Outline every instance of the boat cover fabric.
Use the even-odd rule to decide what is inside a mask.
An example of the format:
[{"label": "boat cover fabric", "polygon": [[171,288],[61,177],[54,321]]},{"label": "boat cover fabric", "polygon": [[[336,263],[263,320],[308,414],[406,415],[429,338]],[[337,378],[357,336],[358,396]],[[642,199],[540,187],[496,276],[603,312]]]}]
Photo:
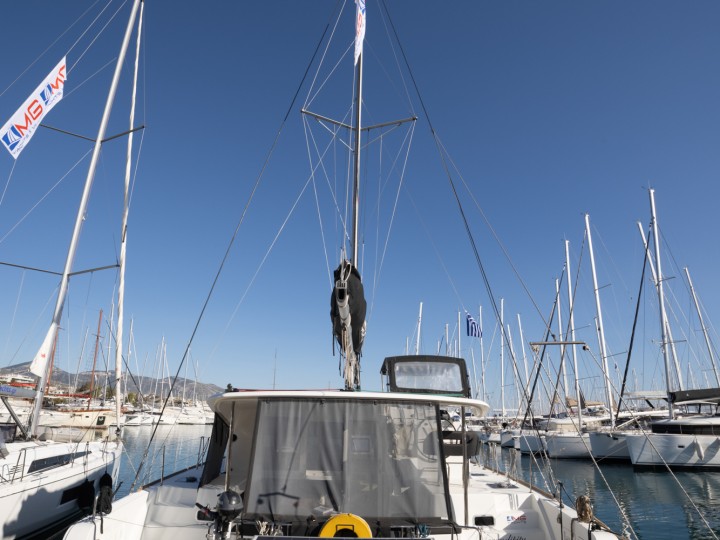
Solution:
[{"label": "boat cover fabric", "polygon": [[[372,523],[437,524],[451,519],[451,512],[446,495],[446,481],[437,437],[438,423],[437,407],[429,403],[387,402],[317,398],[264,400],[260,404],[254,452],[245,498],[245,517],[253,519],[272,517],[273,521],[294,522],[304,529],[309,521],[321,523],[336,513],[353,513]],[[232,484],[241,483],[241,479],[230,478]]]}]

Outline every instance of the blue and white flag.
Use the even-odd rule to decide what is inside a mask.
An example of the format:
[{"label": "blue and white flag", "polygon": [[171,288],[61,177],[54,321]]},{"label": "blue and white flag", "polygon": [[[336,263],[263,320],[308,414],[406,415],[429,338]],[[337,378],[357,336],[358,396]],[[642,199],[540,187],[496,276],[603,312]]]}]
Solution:
[{"label": "blue and white flag", "polygon": [[354,61],[356,66],[360,56],[362,53],[366,27],[366,4],[365,0],[355,0],[357,5],[356,16],[356,32],[354,56]]},{"label": "blue and white flag", "polygon": [[0,130],[0,140],[15,160],[30,140],[46,114],[62,99],[64,86],[67,79],[66,70],[66,60],[64,57]]},{"label": "blue and white flag", "polygon": [[478,338],[482,337],[482,331],[477,321],[468,313],[467,316],[467,335],[473,337],[478,337]]}]

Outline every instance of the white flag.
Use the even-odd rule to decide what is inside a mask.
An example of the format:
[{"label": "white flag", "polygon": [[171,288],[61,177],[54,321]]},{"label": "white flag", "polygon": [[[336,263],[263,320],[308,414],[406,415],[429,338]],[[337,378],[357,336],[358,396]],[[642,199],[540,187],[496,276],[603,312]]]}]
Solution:
[{"label": "white flag", "polygon": [[45,115],[62,99],[64,86],[66,79],[66,61],[65,56],[2,128],[0,132],[0,139],[13,158],[17,159],[20,153],[28,143]]},{"label": "white flag", "polygon": [[356,65],[359,57],[362,53],[366,27],[366,4],[365,0],[355,0],[357,5],[356,16],[356,33],[355,44],[354,61]]},{"label": "white flag", "polygon": [[38,352],[32,362],[29,369],[34,374],[41,377],[45,376],[48,361],[51,356],[57,325],[53,322]]}]

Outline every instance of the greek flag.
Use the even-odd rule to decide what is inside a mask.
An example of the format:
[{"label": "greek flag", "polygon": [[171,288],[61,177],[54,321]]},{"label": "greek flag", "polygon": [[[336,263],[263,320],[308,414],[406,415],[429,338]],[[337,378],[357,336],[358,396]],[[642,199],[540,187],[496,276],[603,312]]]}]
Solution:
[{"label": "greek flag", "polygon": [[469,312],[467,315],[467,335],[473,337],[478,337],[478,338],[482,337],[482,331],[479,324],[475,320]]}]

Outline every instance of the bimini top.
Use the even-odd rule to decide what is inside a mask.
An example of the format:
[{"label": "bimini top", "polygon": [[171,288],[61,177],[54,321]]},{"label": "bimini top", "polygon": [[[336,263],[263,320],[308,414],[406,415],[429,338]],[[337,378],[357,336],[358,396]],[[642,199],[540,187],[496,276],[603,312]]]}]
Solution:
[{"label": "bimini top", "polygon": [[482,417],[488,413],[490,406],[484,401],[451,395],[437,395],[421,393],[397,392],[379,392],[328,390],[238,390],[231,392],[226,392],[209,397],[207,401],[211,409],[229,421],[233,402],[246,402],[270,399],[315,399],[320,398],[350,401],[418,401],[438,403],[441,407],[446,406],[464,408],[472,412],[476,416]]}]

